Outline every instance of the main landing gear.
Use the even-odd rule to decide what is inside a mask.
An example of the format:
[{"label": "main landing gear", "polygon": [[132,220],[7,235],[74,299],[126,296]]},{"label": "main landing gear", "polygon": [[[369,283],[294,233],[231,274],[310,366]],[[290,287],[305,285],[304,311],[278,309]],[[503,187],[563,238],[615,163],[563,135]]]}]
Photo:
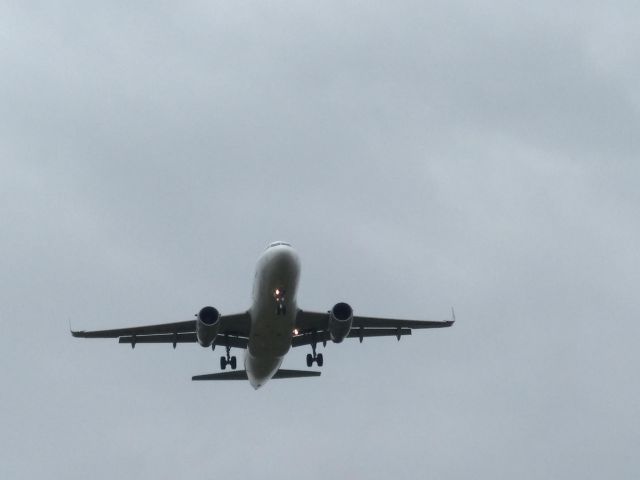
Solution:
[{"label": "main landing gear", "polygon": [[323,366],[323,357],[322,353],[316,353],[316,342],[314,341],[311,345],[313,354],[307,354],[306,359],[307,367],[311,367],[315,361],[319,368]]},{"label": "main landing gear", "polygon": [[220,366],[222,370],[225,370],[227,365],[230,365],[232,370],[236,370],[237,366],[236,356],[230,356],[230,346],[226,346],[226,357],[221,355],[220,360]]},{"label": "main landing gear", "polygon": [[313,354],[307,354],[306,361],[308,367],[312,366],[314,362],[317,363],[318,367],[322,367],[323,365],[323,357],[322,353],[311,355]]}]

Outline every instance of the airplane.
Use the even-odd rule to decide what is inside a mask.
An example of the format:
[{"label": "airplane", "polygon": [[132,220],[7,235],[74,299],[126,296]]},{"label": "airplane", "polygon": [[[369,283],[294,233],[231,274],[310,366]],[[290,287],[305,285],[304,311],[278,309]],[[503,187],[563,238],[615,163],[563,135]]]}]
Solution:
[{"label": "airplane", "polygon": [[[312,367],[314,363],[321,368],[324,362],[323,353],[317,353],[317,344],[322,343],[325,347],[327,342],[340,343],[346,338],[358,338],[361,343],[364,337],[395,336],[399,342],[401,336],[410,335],[413,329],[450,327],[455,321],[455,314],[452,308],[452,319],[444,321],[410,320],[356,316],[348,303],[342,302],[336,303],[329,311],[317,312],[298,309],[296,298],[300,273],[300,262],[298,254],[288,242],[278,241],[270,244],[258,259],[253,288],[253,303],[247,312],[222,315],[213,306],[205,306],[196,315],[196,319],[171,323],[95,331],[70,331],[74,337],[91,338],[119,338],[119,343],[130,344],[133,349],[138,343],[171,343],[175,350],[177,343],[197,343],[205,348],[218,346],[226,348],[226,355],[220,357],[220,367],[223,371],[230,365],[231,371],[192,376],[193,381],[212,380],[248,380],[254,389],[262,388],[270,379],[320,376],[320,371],[280,369],[284,357],[292,347],[311,346],[312,353],[306,354],[307,367]],[[244,370],[236,370],[237,362],[236,357],[231,355],[231,348],[245,349]]]}]

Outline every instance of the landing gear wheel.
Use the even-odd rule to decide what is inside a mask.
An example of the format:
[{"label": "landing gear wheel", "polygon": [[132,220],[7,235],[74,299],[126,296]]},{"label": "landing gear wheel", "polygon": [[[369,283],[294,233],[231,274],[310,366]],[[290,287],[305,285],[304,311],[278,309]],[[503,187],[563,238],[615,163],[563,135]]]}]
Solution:
[{"label": "landing gear wheel", "polygon": [[232,356],[230,360],[230,365],[232,370],[235,370],[237,366],[236,357],[234,356]]},{"label": "landing gear wheel", "polygon": [[221,357],[220,358],[220,368],[223,370],[225,370],[227,365],[227,359],[223,356]]},{"label": "landing gear wheel", "polygon": [[307,366],[310,367],[314,364],[313,363],[314,360],[311,354],[307,354],[306,359]]},{"label": "landing gear wheel", "polygon": [[323,355],[322,353],[318,353],[316,357],[316,362],[319,368],[323,366]]}]

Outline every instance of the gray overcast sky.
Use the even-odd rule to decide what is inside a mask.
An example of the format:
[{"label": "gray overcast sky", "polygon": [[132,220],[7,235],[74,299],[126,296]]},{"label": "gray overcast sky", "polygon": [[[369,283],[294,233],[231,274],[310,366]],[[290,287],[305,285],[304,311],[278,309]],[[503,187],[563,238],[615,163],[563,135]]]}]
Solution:
[{"label": "gray overcast sky", "polygon": [[[0,7],[0,319],[1,323],[0,478],[90,478],[280,477],[304,480],[336,477],[465,479],[634,478],[640,469],[639,307],[640,7],[637,2],[462,2],[107,2],[1,2]],[[128,348],[113,341],[71,339],[67,327],[94,329],[187,319],[208,303],[228,313],[248,308],[255,259],[270,240],[292,241],[303,259],[300,302],[305,309],[325,309],[344,299],[362,314],[444,319],[454,304],[459,321],[451,330],[418,332],[399,343],[389,338],[327,346],[320,379],[272,382],[256,393],[245,383],[191,383],[191,375],[216,371],[219,353],[189,345]],[[286,368],[304,368],[305,349],[296,349],[285,359]]]}]

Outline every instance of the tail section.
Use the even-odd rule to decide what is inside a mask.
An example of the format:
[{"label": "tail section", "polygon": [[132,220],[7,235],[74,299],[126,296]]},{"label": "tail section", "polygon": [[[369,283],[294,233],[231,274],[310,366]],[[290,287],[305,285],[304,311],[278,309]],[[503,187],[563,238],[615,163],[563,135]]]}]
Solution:
[{"label": "tail section", "polygon": [[[247,372],[243,370],[234,371],[214,373],[194,376],[192,378],[193,381],[213,380],[248,380]],[[273,379],[293,378],[314,377],[320,376],[321,372],[317,371],[297,370],[290,370],[280,369],[274,374]]]}]

